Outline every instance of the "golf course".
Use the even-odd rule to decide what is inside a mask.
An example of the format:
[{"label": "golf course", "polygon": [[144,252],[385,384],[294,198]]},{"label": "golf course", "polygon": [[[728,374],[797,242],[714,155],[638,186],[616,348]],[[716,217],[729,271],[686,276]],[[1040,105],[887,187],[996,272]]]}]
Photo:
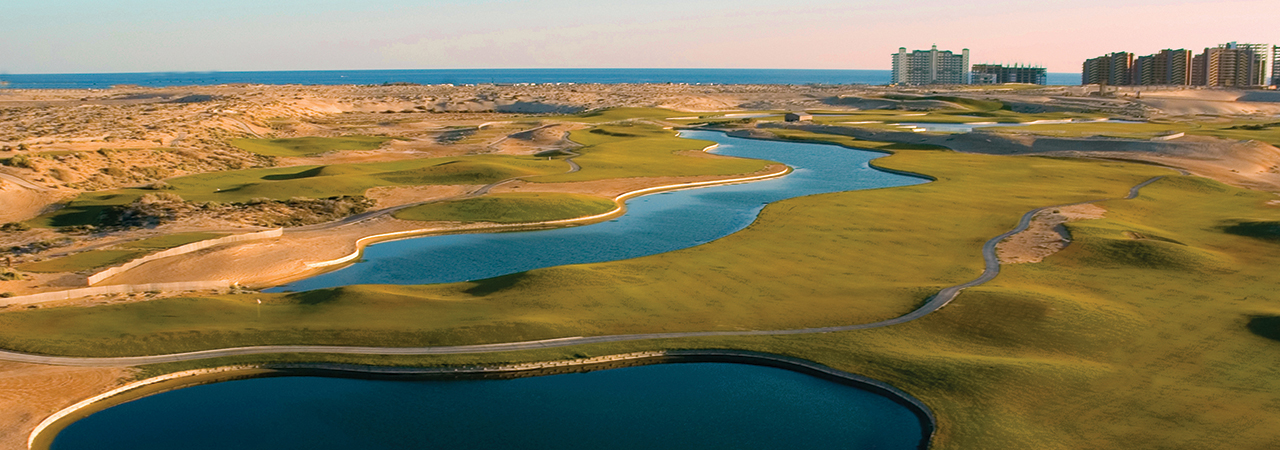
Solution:
[{"label": "golf course", "polygon": [[[964,153],[933,145],[860,140],[847,135],[781,127],[749,136],[811,147],[883,153],[869,163],[875,169],[929,180],[916,184],[802,196],[768,203],[745,229],[700,245],[627,259],[537,268],[490,278],[438,284],[356,284],[296,292],[191,293],[142,301],[10,310],[0,315],[0,349],[49,357],[122,358],[214,351],[203,356],[143,363],[134,380],[201,368],[289,363],[419,367],[489,366],[589,358],[637,352],[735,350],[791,357],[887,383],[928,406],[937,423],[928,448],[1266,448],[1280,428],[1280,270],[1280,210],[1272,193],[1241,188],[1158,165],[1110,159]],[[398,221],[521,224],[597,215],[617,207],[611,196],[534,190],[530,187],[649,177],[725,177],[762,172],[772,161],[704,154],[714,142],[680,138],[670,127],[699,127],[718,118],[671,119],[692,114],[657,108],[610,109],[556,119],[583,125],[567,137],[581,147],[554,157],[476,155],[404,161],[249,169],[166,179],[170,192],[195,203],[364,195],[371,187],[490,184],[519,178],[521,192],[499,192],[418,204],[392,213]],[[1063,223],[1067,244],[1037,263],[998,264],[998,277],[960,291],[951,301],[912,320],[838,332],[825,329],[893,321],[929,304],[942,290],[978,279],[994,262],[983,246],[993,246],[1029,212],[1083,203],[1105,210],[1100,217]],[[959,108],[923,116],[899,111],[872,111],[820,117],[822,122],[960,122],[985,113],[993,122],[1097,118],[1089,114],[1022,114],[1003,109],[999,102],[937,97]],[[1253,127],[1101,123],[1019,126],[1019,132],[1144,137],[1175,131],[1241,138],[1238,133],[1274,134],[1270,125]],[[104,209],[133,202],[150,191],[138,188],[85,193],[63,208],[28,221],[35,227],[96,224]],[[195,233],[116,247],[34,264],[87,268],[219,235]],[[236,141],[246,151],[275,156],[376,148],[387,140],[363,138],[339,142]],[[472,347],[564,339],[553,346]],[[270,346],[281,351],[218,354],[218,350]],[[398,351],[458,346],[457,352]],[[373,348],[344,353],[339,347]],[[566,157],[582,170],[567,170]]]}]

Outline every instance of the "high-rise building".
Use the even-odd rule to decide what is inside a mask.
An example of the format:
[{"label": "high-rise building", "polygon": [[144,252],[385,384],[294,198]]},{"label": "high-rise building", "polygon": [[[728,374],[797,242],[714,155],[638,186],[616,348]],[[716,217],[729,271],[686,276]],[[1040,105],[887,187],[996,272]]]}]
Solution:
[{"label": "high-rise building", "polygon": [[1042,67],[1023,66],[1019,65],[1009,66],[986,64],[976,64],[972,66],[971,80],[972,84],[997,84],[1010,83],[1047,84],[1047,76],[1046,69]]},{"label": "high-rise building", "polygon": [[1254,85],[1266,85],[1270,84],[1274,74],[1275,56],[1275,46],[1268,44],[1238,44],[1233,42],[1222,46],[1231,46],[1237,49],[1252,51],[1255,55],[1262,57],[1260,63],[1250,69],[1259,72],[1258,77],[1258,82]]},{"label": "high-rise building", "polygon": [[1228,43],[1215,48],[1206,48],[1203,53],[1194,57],[1193,62],[1193,84],[1205,86],[1236,87],[1258,86],[1266,83],[1265,62],[1267,58],[1247,48],[1241,48],[1234,43]]},{"label": "high-rise building", "polygon": [[1132,71],[1134,84],[1147,85],[1186,85],[1191,84],[1192,55],[1190,51],[1184,49],[1176,50],[1167,49],[1155,54],[1136,58]]},{"label": "high-rise building", "polygon": [[1083,64],[1081,85],[1100,84],[1106,84],[1109,65],[1109,56],[1103,56],[1086,60]]},{"label": "high-rise building", "polygon": [[1132,53],[1124,52],[1116,52],[1088,60],[1084,63],[1082,75],[1082,84],[1100,84],[1116,86],[1120,86],[1133,84],[1134,73],[1133,75],[1134,57]]},{"label": "high-rise building", "polygon": [[[1273,65],[1278,62],[1280,62],[1280,46],[1274,46],[1273,49],[1271,61]],[[1280,70],[1273,69],[1272,74],[1271,85],[1276,86],[1280,86]]]},{"label": "high-rise building", "polygon": [[892,80],[893,84],[918,85],[943,84],[968,84],[969,70],[969,50],[964,48],[959,56],[949,51],[939,51],[935,44],[931,50],[918,50],[908,53],[905,47],[901,47],[898,53],[893,54],[893,71]]}]

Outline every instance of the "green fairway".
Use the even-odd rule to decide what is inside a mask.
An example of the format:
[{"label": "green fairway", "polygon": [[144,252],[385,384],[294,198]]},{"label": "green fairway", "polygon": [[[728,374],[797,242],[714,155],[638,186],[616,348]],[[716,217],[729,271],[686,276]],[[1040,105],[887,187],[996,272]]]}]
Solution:
[{"label": "green fairway", "polygon": [[[184,368],[256,361],[324,361],[411,365],[484,364],[564,359],[648,350],[695,348],[734,348],[791,355],[886,381],[925,401],[939,418],[933,449],[1006,448],[1071,449],[1088,448],[1268,448],[1280,426],[1280,376],[1280,299],[1273,288],[1280,282],[1280,242],[1222,232],[1223,224],[1280,219],[1280,210],[1265,206],[1270,194],[1233,188],[1202,179],[1174,176],[1145,188],[1138,199],[1101,202],[1108,218],[1072,223],[1073,245],[1037,264],[1006,265],[994,283],[965,291],[951,305],[917,321],[882,329],[800,336],[702,338],[615,343],[520,352],[419,357],[304,355],[243,357],[152,367],[149,373],[163,373]],[[1114,252],[1134,240],[1149,248],[1184,247],[1183,251]],[[900,251],[912,251],[912,244],[882,241]],[[510,326],[501,334],[534,336]],[[582,285],[576,291],[600,289]]]},{"label": "green fairway", "polygon": [[24,264],[18,268],[29,272],[48,273],[76,272],[117,265],[159,250],[163,250],[199,241],[225,236],[226,233],[189,232],[164,235],[112,246],[106,249],[94,250],[34,263]]},{"label": "green fairway", "polygon": [[371,150],[376,149],[391,139],[387,137],[365,136],[350,136],[346,137],[313,137],[270,139],[231,139],[231,145],[253,153],[269,156],[309,156],[337,150]]},{"label": "green fairway", "polygon": [[610,199],[577,194],[527,193],[512,193],[487,195],[482,197],[451,201],[433,203],[407,208],[393,213],[394,217],[405,220],[511,223],[525,223],[569,219],[600,214],[613,210],[617,205]]},{"label": "green fairway", "polygon": [[663,120],[670,118],[685,117],[697,114],[662,108],[609,108],[576,115],[559,117],[564,120],[596,124],[601,123],[638,119]]},{"label": "green fairway", "polygon": [[162,250],[200,241],[222,237],[228,233],[188,232],[186,233],[173,233],[118,245],[116,247],[128,249],[149,250]]},{"label": "green fairway", "polygon": [[[975,279],[984,266],[979,251],[985,241],[1013,228],[1021,214],[1040,207],[1101,199],[1106,218],[1069,223],[1070,245],[1038,264],[1005,264],[993,282],[964,291],[947,307],[911,323],[860,331],[804,335],[650,340],[502,353],[434,356],[281,355],[237,357],[149,367],[147,375],[229,363],[323,361],[384,365],[437,365],[522,362],[662,349],[734,348],[795,356],[888,382],[927,403],[939,419],[933,449],[1063,449],[1271,448],[1280,424],[1280,208],[1268,205],[1274,194],[1241,189],[1149,165],[1083,159],[967,154],[789,130],[770,130],[782,138],[897,151],[872,165],[933,176],[937,181],[913,186],[808,196],[769,204],[746,230],[697,247],[622,261],[553,267],[471,282],[418,286],[363,285],[295,293],[194,296],[98,306],[12,310],[0,314],[0,347],[33,353],[102,356],[156,354],[254,345],[301,344],[412,346],[492,343],[567,337],[658,332],[787,329],[875,322],[909,313],[941,288]],[[633,123],[576,131],[582,172],[562,175],[563,161],[532,181],[569,181],[663,173],[744,173],[767,162],[683,156],[708,144],[674,139],[672,131]],[[534,215],[533,201],[580,206],[599,200],[500,196],[439,204],[412,214],[481,218],[504,214]],[[362,179],[439,179],[438,169],[355,172],[326,166],[264,173],[256,179],[274,182]],[[1196,132],[1268,136],[1272,128],[1224,124]],[[1134,184],[1163,175],[1133,200],[1120,200]]]},{"label": "green fairway", "polygon": [[68,256],[38,262],[19,265],[17,268],[25,272],[48,273],[77,272],[110,266],[126,262],[149,253],[145,250],[93,250]]},{"label": "green fairway", "polygon": [[1209,122],[1161,121],[1134,124],[1124,123],[1087,123],[1030,125],[1016,128],[992,129],[993,131],[1009,133],[1026,133],[1050,136],[1071,137],[1089,137],[1093,136],[1134,139],[1147,139],[1180,132],[1190,135],[1208,136],[1234,140],[1256,140],[1274,145],[1280,145],[1280,122],[1262,122],[1254,120],[1236,120],[1221,123]]},{"label": "green fairway", "polygon": [[[218,172],[180,177],[165,180],[174,189],[163,191],[179,195],[186,201],[240,203],[260,198],[276,200],[287,200],[294,197],[323,198],[344,195],[362,195],[370,188],[378,186],[447,185],[473,185],[490,183],[514,177],[564,172],[568,168],[565,162],[532,157],[478,155],[474,156],[357,164],[342,164],[323,166],[301,166]],[[84,193],[72,201],[67,207],[31,220],[29,225],[41,227],[98,224],[104,211],[113,206],[129,204],[143,195],[157,192],[147,189],[133,188]]]},{"label": "green fairway", "polygon": [[[10,347],[53,353],[137,352],[158,348],[189,349],[273,343],[325,343],[351,345],[425,345],[504,341],[582,335],[688,330],[779,329],[872,322],[905,314],[942,287],[976,278],[983,265],[978,251],[984,241],[1012,227],[1021,213],[1040,206],[1124,195],[1130,186],[1168,170],[1142,165],[1029,157],[1001,157],[937,151],[905,151],[876,163],[937,176],[937,182],[916,186],[795,198],[769,206],[749,229],[705,245],[648,257],[598,264],[556,267],[475,282],[425,286],[381,286],[353,287],[292,294],[156,301],[87,311],[45,310],[0,316]],[[258,297],[266,303],[262,322],[247,320]],[[59,326],[79,330],[74,339],[57,337]]]},{"label": "green fairway", "polygon": [[586,130],[571,132],[570,139],[585,146],[575,151],[583,155],[574,159],[582,168],[580,172],[533,177],[528,181],[537,182],[558,182],[583,181],[632,177],[731,175],[750,173],[765,169],[771,162],[758,160],[723,157],[709,157],[704,154],[696,154],[714,142],[679,138],[676,132],[652,125],[642,124],[625,124],[621,125],[602,125]]},{"label": "green fairway", "polygon": [[869,111],[842,112],[838,114],[814,116],[814,123],[837,125],[850,125],[850,121],[860,126],[875,127],[875,123],[859,124],[855,122],[872,122],[895,123],[911,122],[928,123],[951,123],[955,124],[988,122],[1003,123],[1023,123],[1044,120],[1057,120],[1076,119],[1089,120],[1106,117],[1099,114],[1058,112],[1054,113],[1019,113],[1007,110],[976,111],[966,110],[950,110],[923,112],[888,110],[867,110]]}]

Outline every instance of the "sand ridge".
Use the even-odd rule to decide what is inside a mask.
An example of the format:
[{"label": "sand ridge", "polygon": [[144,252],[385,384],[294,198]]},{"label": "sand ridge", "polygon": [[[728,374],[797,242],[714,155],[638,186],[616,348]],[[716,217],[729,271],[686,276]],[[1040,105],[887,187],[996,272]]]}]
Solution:
[{"label": "sand ridge", "polygon": [[123,368],[97,368],[53,366],[7,362],[0,362],[0,449],[11,450],[26,450],[29,433],[46,417],[87,398],[123,384],[132,376],[134,370]]}]

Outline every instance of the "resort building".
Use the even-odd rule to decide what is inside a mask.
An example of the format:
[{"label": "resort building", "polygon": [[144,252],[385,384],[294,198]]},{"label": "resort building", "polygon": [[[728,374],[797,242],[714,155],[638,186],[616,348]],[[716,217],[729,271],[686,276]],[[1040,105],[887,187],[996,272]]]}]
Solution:
[{"label": "resort building", "polygon": [[969,49],[964,49],[957,55],[950,51],[939,51],[935,44],[931,50],[918,50],[908,53],[905,47],[900,47],[899,52],[892,55],[892,83],[906,85],[957,84],[969,84]]},{"label": "resort building", "polygon": [[971,84],[988,84],[1021,83],[1045,85],[1047,81],[1047,70],[1042,67],[1023,66],[1019,65],[1010,66],[986,64],[976,64],[972,66]]},{"label": "resort building", "polygon": [[1147,85],[1190,85],[1192,81],[1191,73],[1192,69],[1192,55],[1191,51],[1183,49],[1176,50],[1166,49],[1158,53],[1137,58],[1132,71],[1134,84]]},{"label": "resort building", "polygon": [[1083,65],[1082,78],[1082,84],[1086,85],[1091,84],[1121,86],[1133,84],[1133,76],[1132,71],[1134,63],[1134,54],[1126,52],[1117,52],[1087,60]]},{"label": "resort building", "polygon": [[[1280,70],[1278,70],[1273,67],[1272,70],[1272,76],[1270,82],[1271,86],[1280,86]],[[1274,46],[1273,47],[1272,55],[1270,60],[1273,66],[1278,62],[1280,62],[1280,45]]]},{"label": "resort building", "polygon": [[802,112],[789,112],[784,115],[784,119],[786,122],[790,122],[811,121],[814,117],[810,114]]},{"label": "resort building", "polygon": [[[1241,48],[1235,43],[1228,43],[1215,48],[1206,48],[1202,54],[1197,55],[1193,58],[1192,79],[1192,85],[1226,87],[1239,87],[1260,86],[1267,83],[1266,61],[1270,58],[1246,48]],[[1274,56],[1273,48],[1270,56]]]},{"label": "resort building", "polygon": [[1267,85],[1272,84],[1275,72],[1274,68],[1276,51],[1276,47],[1270,44],[1238,44],[1234,42],[1221,46],[1232,46],[1237,49],[1251,51],[1257,56],[1261,58],[1260,67],[1255,67],[1251,69],[1260,72],[1260,77],[1255,85]]}]

